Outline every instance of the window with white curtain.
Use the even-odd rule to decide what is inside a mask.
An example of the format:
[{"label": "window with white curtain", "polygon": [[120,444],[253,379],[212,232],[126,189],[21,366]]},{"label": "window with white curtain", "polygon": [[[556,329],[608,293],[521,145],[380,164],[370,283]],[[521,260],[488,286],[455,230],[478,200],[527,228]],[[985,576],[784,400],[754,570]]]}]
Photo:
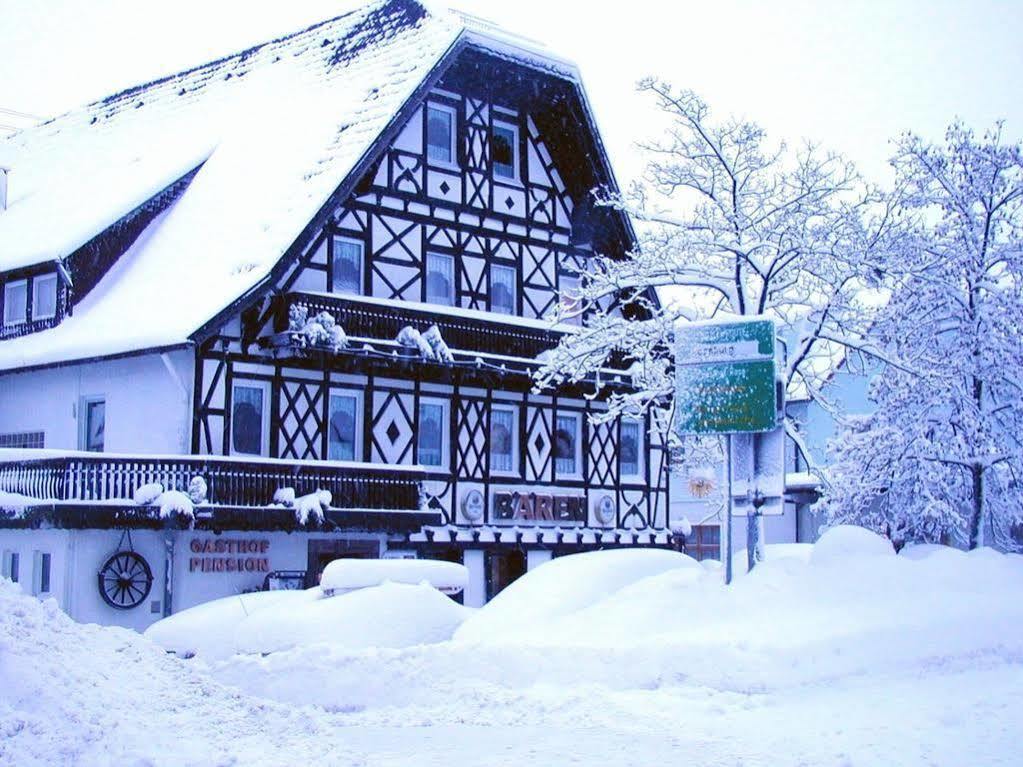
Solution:
[{"label": "window with white curtain", "polygon": [[453,256],[435,253],[428,253],[426,259],[426,298],[428,302],[447,305],[454,305],[455,299],[454,260]]},{"label": "window with white curtain", "polygon": [[513,473],[517,471],[518,438],[517,407],[508,405],[494,405],[491,412],[491,419],[489,435],[490,445],[490,467],[493,472],[504,473]]},{"label": "window with white curtain", "polygon": [[514,267],[496,264],[492,264],[490,274],[490,307],[493,312],[505,314],[516,314],[516,271]]}]

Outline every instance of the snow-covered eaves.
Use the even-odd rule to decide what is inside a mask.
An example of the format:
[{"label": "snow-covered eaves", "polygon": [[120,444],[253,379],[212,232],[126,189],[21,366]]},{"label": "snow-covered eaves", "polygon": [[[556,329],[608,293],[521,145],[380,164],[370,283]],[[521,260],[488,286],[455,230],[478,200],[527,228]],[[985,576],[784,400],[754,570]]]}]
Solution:
[{"label": "snow-covered eaves", "polygon": [[259,291],[347,184],[354,184],[388,134],[463,46],[479,47],[578,82],[573,67],[515,39],[469,29],[458,14],[430,11],[414,0],[377,0],[339,17],[180,74],[131,88],[0,142],[0,165],[11,169],[9,208],[0,214],[0,272],[66,256],[176,178],[201,164],[184,194],[154,220],[100,282],[58,327],[0,343],[0,371],[189,344],[195,333]]}]

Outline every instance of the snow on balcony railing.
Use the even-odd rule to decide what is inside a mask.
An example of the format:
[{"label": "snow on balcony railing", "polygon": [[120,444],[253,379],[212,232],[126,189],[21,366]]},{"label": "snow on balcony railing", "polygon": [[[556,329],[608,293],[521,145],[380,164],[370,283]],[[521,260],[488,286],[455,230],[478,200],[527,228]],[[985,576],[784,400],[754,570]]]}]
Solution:
[{"label": "snow on balcony railing", "polygon": [[123,455],[51,450],[0,450],[0,491],[51,501],[132,503],[134,492],[144,485],[158,483],[165,488],[186,491],[194,477],[202,477],[207,487],[207,500],[210,504],[226,506],[266,506],[273,502],[274,493],[283,488],[293,488],[299,497],[319,490],[330,491],[335,508],[380,509],[418,509],[423,469],[413,466],[385,466],[363,463],[324,461],[293,461],[252,457]]}]

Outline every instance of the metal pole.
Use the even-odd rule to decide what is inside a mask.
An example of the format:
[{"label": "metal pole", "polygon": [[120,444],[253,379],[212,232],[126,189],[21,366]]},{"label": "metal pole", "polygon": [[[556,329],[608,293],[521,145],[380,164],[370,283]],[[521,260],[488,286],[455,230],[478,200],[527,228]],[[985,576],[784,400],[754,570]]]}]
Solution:
[{"label": "metal pole", "polygon": [[726,439],[726,461],[727,495],[724,524],[725,524],[725,584],[728,585],[732,582],[733,566],[732,543],[733,484],[732,467],[732,434],[727,434]]}]

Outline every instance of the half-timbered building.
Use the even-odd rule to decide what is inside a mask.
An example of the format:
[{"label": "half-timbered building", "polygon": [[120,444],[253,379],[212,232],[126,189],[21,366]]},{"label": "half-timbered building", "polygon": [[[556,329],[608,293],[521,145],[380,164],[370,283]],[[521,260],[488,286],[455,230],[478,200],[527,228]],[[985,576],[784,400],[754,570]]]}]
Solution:
[{"label": "half-timbered building", "polygon": [[[574,385],[537,393],[531,380],[539,358],[586,318],[574,311],[573,294],[593,254],[624,258],[634,242],[628,218],[593,202],[592,190],[616,185],[575,67],[540,47],[463,16],[431,13],[412,0],[383,0],[284,38],[118,94],[0,142],[7,196],[0,218],[0,448],[0,503],[5,575],[17,566],[36,592],[60,594],[73,615],[110,623],[125,612],[94,574],[120,552],[138,554],[117,567],[151,570],[138,617],[119,620],[135,627],[199,600],[261,585],[271,571],[297,571],[311,584],[324,564],[336,556],[418,556],[462,560],[472,573],[466,602],[479,605],[522,571],[560,553],[620,545],[668,545],[667,461],[661,438],[647,421],[599,421],[602,403]],[[139,491],[156,483],[164,493],[190,494],[191,510],[155,501]],[[612,388],[630,386],[625,359],[601,373]],[[91,583],[88,597],[74,592],[83,577]]]}]

